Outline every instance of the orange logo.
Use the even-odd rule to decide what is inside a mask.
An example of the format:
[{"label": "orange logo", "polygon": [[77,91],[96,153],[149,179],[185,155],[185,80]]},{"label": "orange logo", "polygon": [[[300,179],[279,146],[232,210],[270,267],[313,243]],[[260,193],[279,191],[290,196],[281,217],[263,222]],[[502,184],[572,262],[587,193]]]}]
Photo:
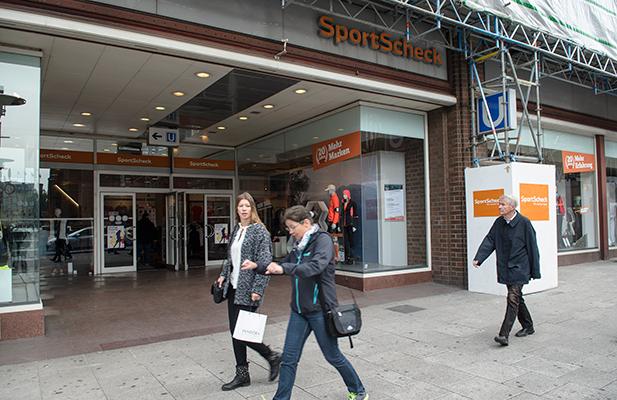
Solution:
[{"label": "orange logo", "polygon": [[219,160],[207,159],[185,158],[174,158],[174,164],[175,168],[197,169],[212,170],[235,170],[235,162],[232,160]]},{"label": "orange logo", "polygon": [[574,152],[562,151],[562,157],[563,167],[564,173],[568,173],[589,172],[595,171],[595,156],[592,154],[580,153]]},{"label": "orange logo", "polygon": [[333,139],[315,144],[312,147],[313,170],[315,170],[346,160],[353,158],[361,154],[361,139],[360,132],[356,132],[348,135],[338,137]]},{"label": "orange logo", "polygon": [[525,216],[531,220],[541,220],[545,221],[549,220],[549,192],[548,185],[540,184],[532,184],[520,183],[520,212]]},{"label": "orange logo", "polygon": [[165,168],[169,167],[169,157],[122,154],[97,153],[97,164],[118,165],[137,166],[152,167]]},{"label": "orange logo", "polygon": [[496,189],[492,190],[473,191],[474,217],[492,217],[499,216],[499,199],[504,193],[504,189]]}]

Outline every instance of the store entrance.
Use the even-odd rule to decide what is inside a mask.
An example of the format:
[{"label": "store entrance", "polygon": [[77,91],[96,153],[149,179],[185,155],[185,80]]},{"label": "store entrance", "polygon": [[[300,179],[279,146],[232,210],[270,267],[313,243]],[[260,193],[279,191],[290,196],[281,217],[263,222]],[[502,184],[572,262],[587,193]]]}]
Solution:
[{"label": "store entrance", "polygon": [[226,250],[231,227],[231,195],[215,194],[210,194],[202,192],[176,192],[167,196],[167,231],[170,239],[167,250],[167,264],[174,266],[176,270],[184,270],[214,266],[220,266],[226,255]]}]

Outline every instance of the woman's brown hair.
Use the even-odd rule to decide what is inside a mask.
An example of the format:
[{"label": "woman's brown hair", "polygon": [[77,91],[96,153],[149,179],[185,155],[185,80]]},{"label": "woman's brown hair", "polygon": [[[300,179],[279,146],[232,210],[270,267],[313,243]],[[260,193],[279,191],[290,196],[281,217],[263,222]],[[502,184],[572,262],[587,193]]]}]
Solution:
[{"label": "woman's brown hair", "polygon": [[289,208],[285,211],[284,217],[284,221],[289,220],[300,223],[306,219],[308,219],[312,224],[313,220],[311,214],[305,207],[300,205],[296,205]]},{"label": "woman's brown hair", "polygon": [[240,221],[240,216],[238,215],[237,208],[241,200],[246,200],[249,202],[251,209],[251,218],[250,216],[251,223],[256,223],[263,224],[257,212],[256,204],[252,196],[247,192],[245,192],[238,195],[236,199],[236,214],[238,218],[238,221]]}]

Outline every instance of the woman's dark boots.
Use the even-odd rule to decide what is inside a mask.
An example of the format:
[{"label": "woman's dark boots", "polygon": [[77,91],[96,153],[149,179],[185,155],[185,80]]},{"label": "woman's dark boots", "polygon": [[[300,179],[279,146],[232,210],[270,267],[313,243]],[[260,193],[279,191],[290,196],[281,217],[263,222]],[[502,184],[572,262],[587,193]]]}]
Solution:
[{"label": "woman's dark boots", "polygon": [[232,381],[222,385],[222,391],[228,391],[233,390],[239,387],[249,386],[251,384],[248,366],[236,366],[236,375]]},{"label": "woman's dark boots", "polygon": [[269,381],[273,381],[278,377],[280,369],[281,358],[281,354],[277,352],[273,351],[271,351],[269,356],[267,357],[266,358],[269,364],[270,368]]}]

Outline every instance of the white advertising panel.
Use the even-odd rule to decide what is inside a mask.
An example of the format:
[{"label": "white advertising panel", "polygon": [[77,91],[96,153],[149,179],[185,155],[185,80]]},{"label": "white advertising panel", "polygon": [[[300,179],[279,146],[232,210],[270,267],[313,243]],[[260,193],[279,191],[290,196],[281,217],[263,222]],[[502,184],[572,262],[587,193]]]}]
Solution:
[{"label": "white advertising panel", "polygon": [[506,286],[497,282],[496,259],[494,252],[479,268],[473,268],[473,259],[482,241],[498,216],[497,200],[502,193],[512,195],[520,201],[517,210],[530,219],[536,232],[540,258],[540,270],[542,278],[538,280],[532,280],[524,288],[524,293],[532,293],[557,287],[558,283],[557,259],[555,170],[553,165],[543,165],[524,163],[512,163],[476,168],[465,169],[466,195],[468,274],[468,289],[473,292],[501,295],[507,294]]}]

